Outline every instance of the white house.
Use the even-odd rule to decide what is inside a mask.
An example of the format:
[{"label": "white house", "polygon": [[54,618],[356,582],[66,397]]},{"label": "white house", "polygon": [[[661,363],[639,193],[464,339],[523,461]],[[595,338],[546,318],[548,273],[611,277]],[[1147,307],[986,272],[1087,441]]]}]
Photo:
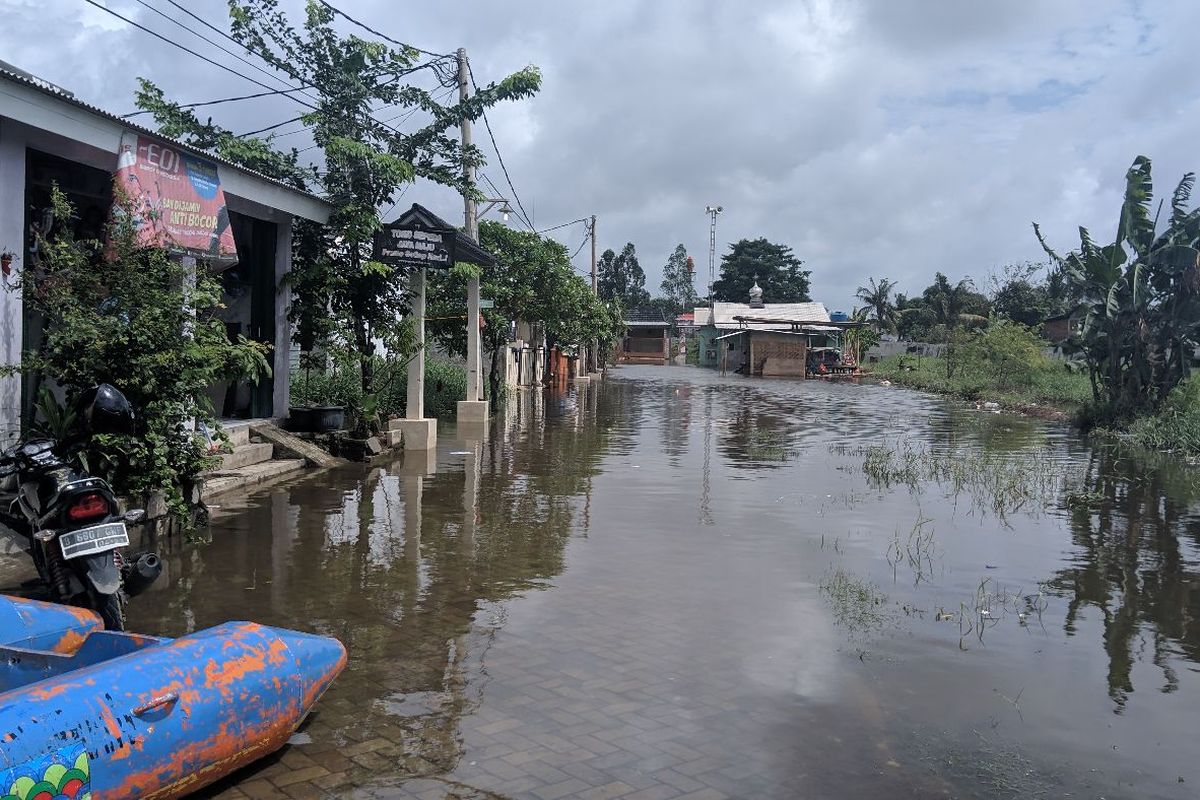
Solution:
[{"label": "white house", "polygon": [[[213,241],[211,268],[221,270],[226,292],[224,316],[230,331],[274,345],[274,376],[256,385],[214,386],[210,394],[218,415],[229,418],[265,418],[286,416],[288,408],[290,333],[286,318],[289,297],[280,279],[290,268],[292,219],[299,218],[327,222],[331,207],[321,198],[158,135],[151,130],[79,100],[68,91],[0,62],[0,255],[6,266],[4,280],[11,283],[30,256],[31,226],[37,224],[53,183],[66,192],[76,206],[82,228],[101,229],[109,213],[114,176],[127,174],[121,170],[141,169],[143,180],[155,170],[141,161],[151,159],[161,175],[170,178],[164,170],[184,163],[188,170],[184,188],[198,191],[203,198],[195,202],[167,199],[159,208]],[[30,326],[18,292],[0,292],[0,364],[17,364],[41,332]],[[28,415],[32,394],[19,377],[0,378],[0,442],[9,442],[19,434],[23,412]],[[215,207],[211,211],[200,206],[206,200]],[[236,244],[236,264],[228,252]]]}]

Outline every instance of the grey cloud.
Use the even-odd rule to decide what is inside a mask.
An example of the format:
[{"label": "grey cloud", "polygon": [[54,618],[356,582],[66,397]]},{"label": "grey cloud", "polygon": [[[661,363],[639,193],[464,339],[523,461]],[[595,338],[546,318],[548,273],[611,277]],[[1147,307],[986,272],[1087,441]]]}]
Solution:
[{"label": "grey cloud", "polygon": [[[849,308],[855,287],[874,274],[899,280],[903,291],[920,291],[936,269],[980,280],[1002,263],[1041,257],[1028,225],[1035,218],[1065,247],[1081,222],[1105,233],[1113,224],[1124,169],[1138,152],[1153,157],[1161,191],[1168,191],[1183,171],[1200,166],[1194,143],[1200,93],[1187,31],[1200,25],[1200,8],[1187,0],[1060,0],[1037,3],[964,3],[959,0],[762,0],[752,3],[674,0],[621,0],[599,4],[522,0],[398,6],[382,0],[341,0],[344,9],[403,39],[440,51],[467,46],[478,78],[485,81],[534,62],[544,69],[545,88],[537,98],[489,115],[519,192],[541,227],[598,213],[601,249],[635,241],[653,289],[669,252],[680,241],[706,266],[707,203],[722,203],[719,242],[761,235],[791,245],[813,271],[815,297],[837,308]],[[118,24],[102,21],[79,0],[23,1],[7,10],[0,54],[116,112],[129,109],[136,75],[149,75],[180,100],[197,100],[252,91],[253,87]],[[238,131],[291,117],[294,106],[280,100],[216,107],[214,117]],[[458,220],[461,206],[449,190],[421,184],[404,195]],[[168,25],[131,1],[106,0],[113,7],[161,31]],[[224,2],[188,5],[223,26]],[[556,233],[574,250],[584,235],[579,227]],[[484,170],[503,189],[502,171],[492,162]],[[178,17],[162,0],[147,1]],[[481,125],[475,139],[487,146]]]}]

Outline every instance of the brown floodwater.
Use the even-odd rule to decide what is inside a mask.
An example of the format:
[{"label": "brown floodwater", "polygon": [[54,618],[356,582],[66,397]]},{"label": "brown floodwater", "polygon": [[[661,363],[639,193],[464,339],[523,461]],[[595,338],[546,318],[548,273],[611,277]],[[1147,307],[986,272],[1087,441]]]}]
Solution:
[{"label": "brown floodwater", "polygon": [[[284,753],[207,792],[209,797],[630,798],[1190,798],[1200,795],[1200,547],[1200,482],[1192,469],[1170,459],[1139,460],[1110,447],[1091,446],[1062,425],[978,411],[907,390],[868,385],[751,379],[676,367],[617,369],[600,385],[577,393],[518,393],[486,433],[441,426],[437,454],[348,466],[224,502],[202,544],[166,541],[168,578],[131,605],[131,629],[172,636],[237,618],[336,635],[350,650],[349,666]],[[880,447],[907,454],[914,469],[902,477],[863,469]]]}]

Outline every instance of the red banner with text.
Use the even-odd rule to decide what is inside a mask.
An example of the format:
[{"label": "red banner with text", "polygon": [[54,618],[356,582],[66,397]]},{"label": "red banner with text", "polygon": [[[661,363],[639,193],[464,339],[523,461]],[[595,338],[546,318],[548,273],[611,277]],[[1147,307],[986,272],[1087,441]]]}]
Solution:
[{"label": "red banner with text", "polygon": [[135,133],[126,133],[122,138],[116,181],[127,196],[140,239],[146,246],[157,246],[203,259],[214,265],[227,266],[237,262],[236,248],[216,163],[190,154],[167,142]]}]

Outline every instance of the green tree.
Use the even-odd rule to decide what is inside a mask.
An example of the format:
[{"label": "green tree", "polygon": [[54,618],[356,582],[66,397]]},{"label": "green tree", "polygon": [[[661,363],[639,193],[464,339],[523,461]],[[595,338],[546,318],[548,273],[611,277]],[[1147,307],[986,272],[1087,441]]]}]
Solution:
[{"label": "green tree", "polygon": [[551,343],[573,345],[595,339],[607,344],[615,338],[620,318],[616,305],[600,301],[583,278],[575,273],[564,245],[532,232],[517,231],[499,223],[485,220],[480,223],[480,244],[497,259],[495,265],[482,271],[464,264],[446,272],[431,275],[427,298],[430,334],[452,352],[466,356],[465,303],[467,280],[474,274],[480,275],[482,295],[492,299],[495,307],[481,311],[485,324],[481,332],[483,351],[490,354],[489,387],[493,403],[500,395],[501,365],[514,323],[524,322],[537,327]]},{"label": "green tree", "polygon": [[[295,84],[307,87],[303,102],[310,108],[296,119],[309,128],[326,168],[318,180],[313,169],[299,167],[296,152],[275,155],[271,138],[257,142],[237,137],[165,99],[153,84],[145,81],[137,99],[140,107],[153,112],[161,130],[203,148],[210,148],[242,164],[263,170],[303,188],[319,181],[334,209],[324,234],[299,236],[292,263],[302,277],[294,281],[303,313],[319,315],[323,307],[333,314],[341,341],[356,353],[364,397],[373,384],[375,342],[382,339],[391,351],[402,350],[406,339],[407,275],[369,259],[371,241],[380,224],[378,208],[392,203],[400,186],[420,176],[465,192],[476,190],[463,184],[462,165],[484,163],[479,149],[463,147],[447,133],[463,118],[478,119],[485,109],[501,101],[528,97],[540,87],[540,74],[532,66],[478,90],[469,100],[450,107],[439,105],[430,91],[402,79],[426,66],[439,75],[443,86],[452,85],[448,55],[420,65],[418,50],[338,34],[333,25],[337,13],[329,4],[308,0],[302,32],[296,30],[274,0],[229,0],[232,38]],[[380,107],[421,109],[433,116],[431,123],[407,135],[373,112]],[[307,339],[320,326],[297,326]]]},{"label": "green tree", "polygon": [[255,379],[269,375],[268,347],[240,335],[232,343],[218,312],[223,294],[219,280],[204,268],[187,267],[162,248],[144,247],[137,235],[136,213],[118,191],[113,217],[106,227],[106,241],[76,240],[72,229],[73,209],[57,187],[52,192],[53,229],[38,232],[37,257],[20,275],[20,289],[26,308],[45,320],[41,349],[23,354],[19,369],[36,378],[49,378],[65,390],[69,405],[89,387],[108,382],[123,391],[136,409],[134,436],[94,436],[88,467],[107,478],[117,492],[136,495],[163,490],[173,513],[185,514],[198,474],[214,464],[205,442],[185,423],[190,419],[216,430],[216,420],[206,394],[218,380]]},{"label": "green tree", "polygon": [[729,302],[747,302],[750,288],[757,282],[762,290],[765,303],[788,303],[809,301],[810,271],[801,269],[803,262],[794,256],[790,247],[772,243],[763,237],[753,240],[743,239],[730,246],[730,252],[722,256],[720,276],[713,285],[714,300]]},{"label": "green tree", "polygon": [[627,243],[619,255],[610,249],[605,250],[598,262],[597,269],[597,291],[602,299],[619,301],[623,308],[630,309],[644,304],[651,298],[645,288],[645,274],[639,263],[633,243]]},{"label": "green tree", "polygon": [[975,290],[973,282],[969,279],[964,279],[955,284],[951,284],[946,276],[939,271],[935,275],[934,283],[925,289],[922,296],[925,306],[933,312],[936,323],[950,329],[963,325],[985,325],[990,308],[986,297]]},{"label": "green tree", "polygon": [[880,333],[896,329],[897,323],[896,308],[892,301],[891,294],[896,285],[893,281],[885,278],[878,279],[870,278],[867,287],[860,286],[857,290],[856,297],[863,302],[873,315],[876,331]]},{"label": "green tree", "polygon": [[660,287],[663,296],[669,303],[674,315],[687,311],[695,307],[697,296],[693,281],[694,264],[683,244],[679,244],[668,259],[663,271],[663,278]]},{"label": "green tree", "polygon": [[1097,245],[1086,228],[1080,228],[1080,249],[1062,257],[1049,247],[1035,223],[1035,234],[1053,261],[1061,268],[1069,294],[1086,313],[1081,334],[1069,342],[1088,367],[1099,417],[1120,420],[1158,407],[1186,374],[1200,338],[1200,209],[1187,210],[1195,176],[1186,173],[1173,192],[1170,214],[1162,234],[1156,233],[1156,220],[1150,216],[1153,193],[1150,159],[1139,155],[1126,173],[1126,190],[1112,244]]}]

